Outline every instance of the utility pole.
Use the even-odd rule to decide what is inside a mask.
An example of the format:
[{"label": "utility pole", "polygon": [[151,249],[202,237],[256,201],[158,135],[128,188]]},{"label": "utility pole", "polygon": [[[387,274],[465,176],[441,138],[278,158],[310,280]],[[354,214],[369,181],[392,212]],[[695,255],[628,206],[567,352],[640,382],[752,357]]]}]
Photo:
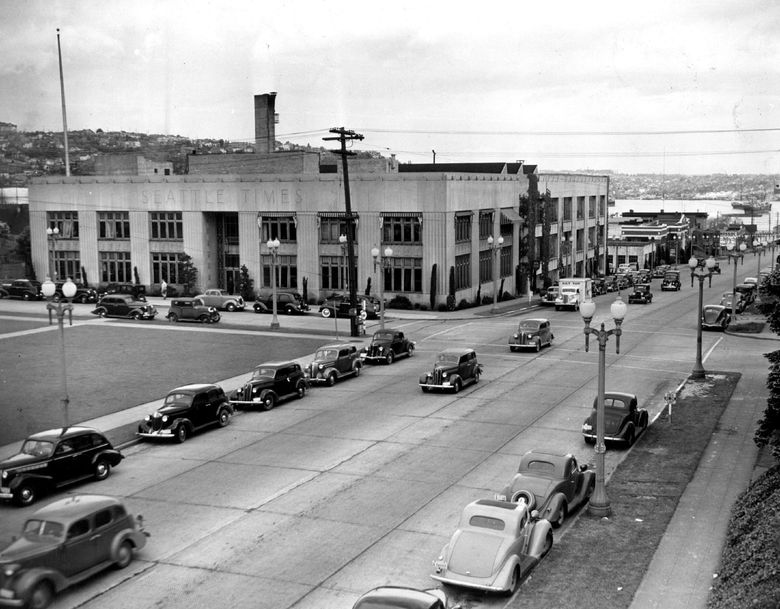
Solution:
[{"label": "utility pole", "polygon": [[357,153],[346,150],[346,140],[363,140],[364,136],[342,127],[329,129],[330,133],[338,134],[337,137],[327,137],[322,139],[326,141],[340,141],[340,149],[330,151],[341,156],[343,172],[345,195],[345,203],[347,226],[347,253],[348,265],[347,272],[348,276],[350,307],[350,334],[354,337],[359,335],[357,319],[358,312],[356,291],[357,281],[354,246],[355,233],[354,218],[352,213],[349,183],[347,156],[353,156]]}]

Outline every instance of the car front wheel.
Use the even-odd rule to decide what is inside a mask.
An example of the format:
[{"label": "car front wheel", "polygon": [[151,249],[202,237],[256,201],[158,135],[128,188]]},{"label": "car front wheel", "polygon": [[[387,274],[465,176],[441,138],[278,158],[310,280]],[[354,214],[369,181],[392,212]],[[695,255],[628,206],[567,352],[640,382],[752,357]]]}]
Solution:
[{"label": "car front wheel", "polygon": [[177,443],[181,443],[185,442],[189,434],[186,424],[179,424],[175,432],[175,436]]},{"label": "car front wheel", "polygon": [[410,344],[408,348],[407,353],[409,357],[412,357],[414,353],[414,346]]},{"label": "car front wheel", "polygon": [[132,544],[128,541],[123,541],[117,550],[117,552],[115,564],[118,569],[122,569],[128,566],[132,560],[133,556],[133,549]]},{"label": "car front wheel", "polygon": [[225,408],[220,410],[218,417],[218,423],[220,427],[224,427],[228,425],[230,419],[230,415],[229,411]]},{"label": "car front wheel", "polygon": [[453,384],[454,393],[458,393],[461,389],[462,385],[461,381],[458,378]]},{"label": "car front wheel", "polygon": [[52,585],[49,582],[44,580],[35,585],[27,598],[26,606],[30,609],[45,609],[49,607],[54,597],[54,593]]},{"label": "car front wheel", "polygon": [[95,465],[95,478],[100,481],[101,480],[105,480],[110,474],[111,470],[111,466],[109,462],[105,459],[99,459]]},{"label": "car front wheel", "polygon": [[386,356],[386,363],[389,365],[393,363],[394,359],[394,353],[391,351],[390,350]]},{"label": "car front wheel", "polygon": [[231,303],[228,303],[225,308],[226,308],[226,311],[231,312],[235,311],[236,307],[235,304]]},{"label": "car front wheel", "polygon": [[37,500],[37,488],[32,484],[24,483],[15,490],[14,497],[15,503],[20,506],[29,506]]},{"label": "car front wheel", "polygon": [[306,387],[305,383],[301,382],[296,386],[296,391],[298,398],[302,398],[305,396],[306,392]]},{"label": "car front wheel", "polygon": [[142,317],[140,313],[139,312],[135,312],[132,316],[133,319],[137,321],[141,320]]},{"label": "car front wheel", "polygon": [[329,318],[332,314],[331,310],[327,308],[323,308],[320,312],[321,316],[324,318]]},{"label": "car front wheel", "polygon": [[336,382],[337,378],[337,374],[335,372],[331,372],[328,376],[327,378],[327,382],[328,386],[334,386]]},{"label": "car front wheel", "polygon": [[168,318],[169,322],[174,323],[178,322],[179,318],[177,314],[175,313],[170,313],[168,316]]},{"label": "car front wheel", "polygon": [[273,409],[275,405],[275,399],[274,395],[269,393],[264,397],[262,401],[262,405],[264,410],[269,411]]}]

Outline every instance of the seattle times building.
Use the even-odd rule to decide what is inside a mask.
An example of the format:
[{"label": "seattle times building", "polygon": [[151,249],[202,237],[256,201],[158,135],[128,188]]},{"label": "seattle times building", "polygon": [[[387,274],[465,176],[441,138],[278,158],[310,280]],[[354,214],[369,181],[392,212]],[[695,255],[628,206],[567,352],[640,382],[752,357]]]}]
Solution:
[{"label": "seattle times building", "polygon": [[[105,163],[104,175],[36,178],[28,189],[33,263],[37,277],[87,279],[90,284],[138,281],[154,294],[162,280],[174,285],[181,284],[180,257],[190,255],[199,274],[198,287],[238,291],[240,270],[245,264],[256,289],[271,287],[272,257],[266,245],[268,239],[278,238],[277,286],[302,292],[305,279],[308,297],[316,299],[346,288],[346,255],[338,237],[347,233],[341,160],[309,151],[275,151],[275,93],[255,96],[255,153],[190,155],[187,175],[171,175],[169,170],[133,158],[130,169],[117,162]],[[386,298],[402,295],[421,305],[444,303],[448,293],[472,303],[478,292],[492,297],[494,285],[513,296],[527,291],[529,280],[538,289],[544,276],[552,281],[565,274],[581,276],[604,272],[609,178],[601,176],[538,172],[535,166],[513,163],[399,164],[393,159],[349,159],[349,184],[355,228],[355,259],[359,294],[365,291],[369,278],[375,294],[381,274]],[[546,228],[531,206],[540,205],[536,193],[547,194]],[[375,272],[372,247],[383,251],[389,246],[393,252]],[[59,229],[56,239],[47,236],[47,227]]]}]

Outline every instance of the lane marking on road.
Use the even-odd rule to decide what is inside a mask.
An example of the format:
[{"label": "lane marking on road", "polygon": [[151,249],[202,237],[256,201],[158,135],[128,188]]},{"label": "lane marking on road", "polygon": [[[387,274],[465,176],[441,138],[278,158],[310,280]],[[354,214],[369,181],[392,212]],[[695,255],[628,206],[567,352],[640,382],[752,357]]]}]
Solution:
[{"label": "lane marking on road", "polygon": [[719,344],[723,339],[722,335],[707,351],[703,357],[703,362],[705,362],[714,350]]}]

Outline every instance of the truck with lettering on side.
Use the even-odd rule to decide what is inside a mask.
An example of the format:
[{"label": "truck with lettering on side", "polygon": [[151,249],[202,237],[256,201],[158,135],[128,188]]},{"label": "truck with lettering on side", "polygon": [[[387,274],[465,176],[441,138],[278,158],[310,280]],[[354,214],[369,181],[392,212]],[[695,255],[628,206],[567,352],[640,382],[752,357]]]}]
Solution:
[{"label": "truck with lettering on side", "polygon": [[555,307],[556,311],[566,308],[577,311],[582,303],[592,298],[592,278],[564,278],[559,280],[559,295],[555,301]]}]

